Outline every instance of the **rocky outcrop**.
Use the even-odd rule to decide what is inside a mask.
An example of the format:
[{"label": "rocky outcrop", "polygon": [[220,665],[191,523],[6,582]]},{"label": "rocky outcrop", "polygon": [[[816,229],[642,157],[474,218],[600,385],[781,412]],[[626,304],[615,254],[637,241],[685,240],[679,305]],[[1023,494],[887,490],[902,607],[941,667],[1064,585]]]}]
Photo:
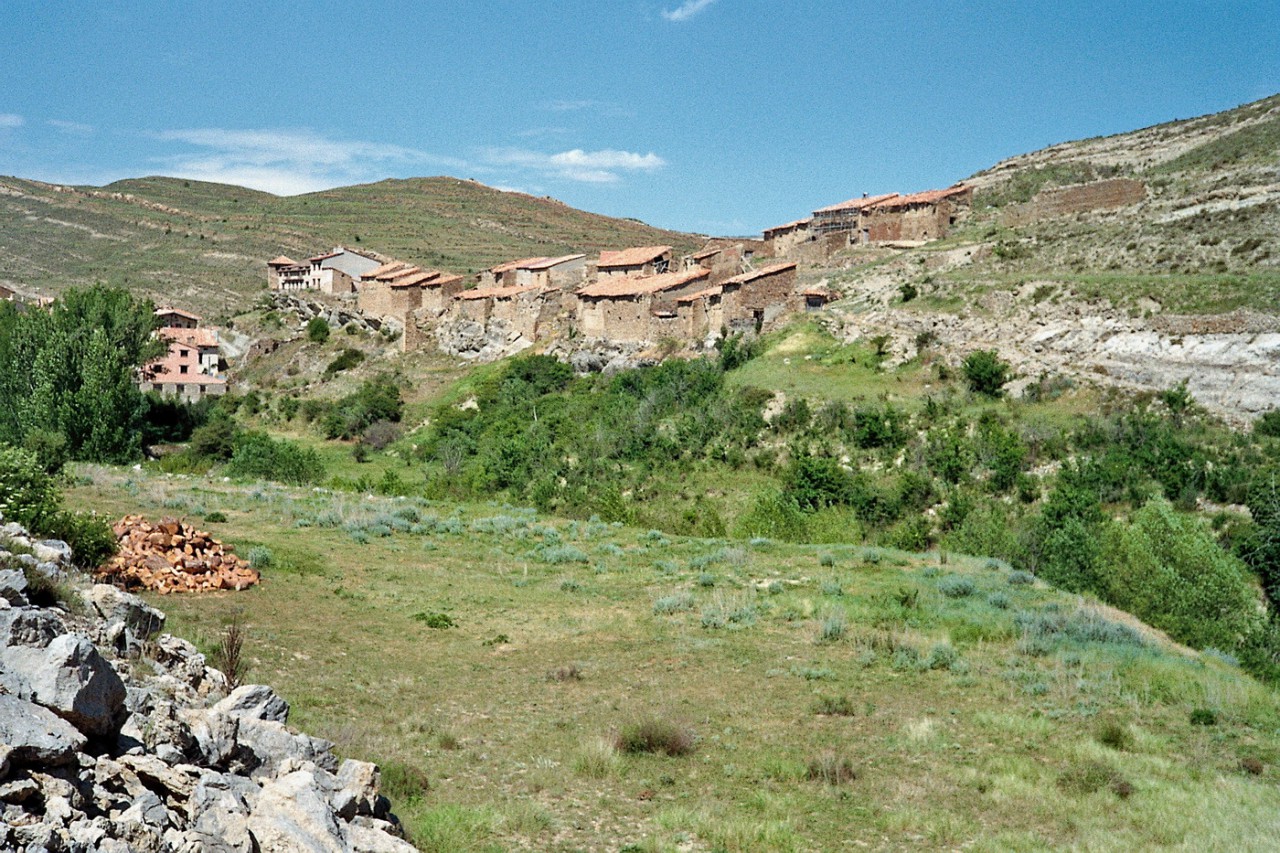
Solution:
[{"label": "rocky outcrop", "polygon": [[382,330],[383,323],[381,319],[367,315],[355,307],[338,306],[304,298],[294,293],[279,291],[273,291],[272,296],[274,304],[278,309],[296,314],[303,325],[315,317],[323,318],[333,330],[344,329],[349,326],[355,327],[358,331],[370,333]]},{"label": "rocky outcrop", "polygon": [[442,352],[470,360],[489,362],[519,353],[531,347],[534,343],[499,319],[490,319],[487,324],[467,319],[459,319],[451,322],[441,322],[434,330],[437,345]]},{"label": "rocky outcrop", "polygon": [[[0,539],[0,849],[57,853],[158,853],[162,851],[246,853],[412,851],[379,788],[379,768],[367,762],[336,759],[330,743],[287,728],[289,704],[266,685],[246,685],[228,691],[226,678],[186,641],[161,633],[165,615],[129,593],[104,585],[91,586],[71,573],[63,543],[45,543],[44,560],[4,549],[31,550],[31,539],[16,525],[7,525]],[[62,580],[64,604],[38,607],[27,597],[32,575]]]}]

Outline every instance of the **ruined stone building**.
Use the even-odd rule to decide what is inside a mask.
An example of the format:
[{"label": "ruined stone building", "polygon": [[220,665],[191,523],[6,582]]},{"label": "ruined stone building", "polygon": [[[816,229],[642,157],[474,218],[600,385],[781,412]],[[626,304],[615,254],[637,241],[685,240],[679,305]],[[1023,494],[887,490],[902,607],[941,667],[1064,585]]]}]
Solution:
[{"label": "ruined stone building", "polygon": [[969,211],[972,204],[973,187],[956,186],[947,189],[926,191],[905,196],[895,196],[871,207],[865,213],[859,234],[859,243],[899,242],[925,242],[943,238]]},{"label": "ruined stone building", "polygon": [[684,338],[678,323],[678,298],[706,288],[711,271],[698,267],[691,270],[650,275],[608,277],[579,289],[575,323],[577,330],[582,336],[624,342],[656,341],[668,337]]},{"label": "ruined stone building", "polygon": [[516,260],[500,264],[482,272],[479,279],[481,287],[538,286],[544,288],[574,288],[586,282],[589,271],[585,254],[570,254],[558,257],[535,257]]},{"label": "ruined stone building", "polygon": [[155,313],[162,325],[155,332],[156,337],[167,342],[167,351],[163,356],[143,366],[140,371],[139,384],[142,391],[155,391],[163,395],[177,397],[186,402],[193,402],[207,396],[220,396],[227,392],[227,380],[223,372],[218,329],[211,327],[199,327],[200,316],[175,308],[160,308]]},{"label": "ruined stone building", "polygon": [[601,251],[597,267],[597,279],[656,275],[667,273],[671,270],[672,252],[673,248],[669,246],[652,246],[650,247],[637,247],[613,251]]},{"label": "ruined stone building", "polygon": [[379,261],[369,255],[337,246],[333,251],[310,258],[302,264],[282,255],[268,262],[268,284],[271,289],[288,291],[305,290],[317,290],[330,295],[354,292],[356,283],[363,274],[379,266]]},{"label": "ruined stone building", "polygon": [[797,246],[809,241],[810,235],[811,217],[786,223],[764,231],[763,236],[770,254],[776,257],[788,254]]},{"label": "ruined stone building", "polygon": [[357,307],[364,312],[380,318],[397,320],[402,326],[413,312],[423,309],[438,315],[449,309],[452,297],[463,289],[463,277],[436,270],[426,270],[396,260],[378,266],[362,274],[356,287]]}]

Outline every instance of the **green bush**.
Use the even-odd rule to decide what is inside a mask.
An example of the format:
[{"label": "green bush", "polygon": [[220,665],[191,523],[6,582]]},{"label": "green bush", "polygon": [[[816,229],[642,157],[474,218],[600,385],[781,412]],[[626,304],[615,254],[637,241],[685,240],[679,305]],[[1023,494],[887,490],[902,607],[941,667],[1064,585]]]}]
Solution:
[{"label": "green bush", "polygon": [[365,360],[365,355],[362,351],[352,348],[344,348],[341,353],[330,362],[325,369],[325,374],[331,376],[343,371],[356,367]]},{"label": "green bush", "polygon": [[237,477],[267,479],[294,485],[307,485],[319,482],[324,476],[323,463],[315,450],[303,447],[294,442],[282,439],[278,440],[260,432],[248,432],[242,434],[236,439],[232,456],[226,470],[229,475]]},{"label": "green bush", "polygon": [[979,394],[994,398],[1002,397],[1004,385],[1012,378],[1010,366],[1000,358],[994,350],[981,350],[970,354],[963,362],[963,372],[971,390]]},{"label": "green bush", "polygon": [[1280,409],[1273,408],[1260,416],[1253,424],[1253,433],[1256,435],[1276,438],[1280,438]]},{"label": "green bush", "polygon": [[620,728],[614,743],[619,751],[632,754],[643,753],[659,753],[670,756],[684,756],[694,751],[696,744],[696,738],[693,732],[686,728],[666,720],[653,717],[645,717]]},{"label": "green bush", "polygon": [[350,439],[359,436],[375,423],[381,421],[396,423],[400,422],[403,412],[403,403],[399,388],[389,376],[380,376],[363,383],[357,391],[331,404],[323,419],[323,427],[326,437],[332,439]]},{"label": "green bush", "polygon": [[58,515],[60,498],[52,478],[44,469],[35,455],[24,449],[0,444],[0,515],[6,521],[16,521],[34,532],[42,531]]},{"label": "green bush", "polygon": [[82,569],[90,570],[99,567],[118,551],[118,541],[110,524],[95,514],[76,513],[64,510],[56,514],[38,533],[45,537],[64,541],[72,548],[72,561]]},{"label": "green bush", "polygon": [[326,342],[330,336],[330,327],[328,323],[324,318],[317,316],[308,321],[306,328],[306,338],[313,343],[322,344]]},{"label": "green bush", "polygon": [[1102,586],[1097,590],[1109,603],[1133,613],[1183,643],[1196,647],[1235,648],[1248,631],[1257,609],[1257,601],[1241,562],[1220,548],[1209,531],[1196,520],[1179,515],[1168,502],[1162,499],[1149,502],[1135,514],[1131,525],[1114,522],[1105,527],[1098,570]]}]

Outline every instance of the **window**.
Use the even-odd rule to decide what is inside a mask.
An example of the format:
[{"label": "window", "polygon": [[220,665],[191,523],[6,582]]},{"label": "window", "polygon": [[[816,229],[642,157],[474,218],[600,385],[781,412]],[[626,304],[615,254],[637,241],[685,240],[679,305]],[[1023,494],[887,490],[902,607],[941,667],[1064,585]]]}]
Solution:
[{"label": "window", "polygon": [[189,357],[189,351],[185,349],[181,349],[180,352],[180,357],[185,358]]},{"label": "window", "polygon": [[180,374],[188,374],[188,365],[182,364],[180,367]]}]

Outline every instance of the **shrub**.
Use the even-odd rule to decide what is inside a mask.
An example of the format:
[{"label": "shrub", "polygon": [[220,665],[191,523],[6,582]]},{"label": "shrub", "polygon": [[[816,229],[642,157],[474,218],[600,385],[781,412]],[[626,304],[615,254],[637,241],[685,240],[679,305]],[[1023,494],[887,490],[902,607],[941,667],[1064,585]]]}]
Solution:
[{"label": "shrub", "polygon": [[348,439],[356,437],[378,421],[398,423],[403,415],[403,403],[399,388],[389,376],[379,376],[362,384],[359,390],[331,404],[323,419],[322,425],[327,439]]},{"label": "shrub", "polygon": [[1256,435],[1276,438],[1280,438],[1280,409],[1273,408],[1260,416],[1253,424],[1253,433]]},{"label": "shrub", "polygon": [[237,440],[226,472],[232,476],[268,479],[295,485],[305,485],[319,482],[324,476],[323,464],[317,452],[285,439],[273,439],[264,433],[252,432],[242,434]]},{"label": "shrub", "polygon": [[330,338],[330,327],[327,321],[322,317],[317,316],[308,321],[305,332],[307,339],[313,343],[318,344],[323,344]]},{"label": "shrub", "polygon": [[412,618],[417,621],[424,623],[428,627],[434,629],[445,629],[455,627],[456,623],[448,614],[441,612],[419,612],[414,614]]},{"label": "shrub", "polygon": [[844,638],[847,630],[847,619],[844,612],[838,610],[830,613],[820,622],[818,633],[818,642],[838,642]]},{"label": "shrub", "polygon": [[365,354],[360,350],[347,347],[328,364],[324,371],[326,375],[331,376],[343,371],[356,367],[365,360]]},{"label": "shrub", "polygon": [[690,593],[685,592],[663,597],[656,600],[653,606],[653,612],[657,615],[667,615],[694,609],[694,599]]},{"label": "shrub", "polygon": [[394,761],[380,762],[380,792],[398,805],[407,806],[421,799],[430,789],[429,781],[425,771],[415,765]]},{"label": "shrub", "polygon": [[956,575],[949,575],[940,579],[938,583],[938,590],[945,596],[951,598],[960,598],[972,595],[975,590],[975,583],[968,577]]},{"label": "shrub", "polygon": [[1195,708],[1190,714],[1189,718],[1191,725],[1204,726],[1215,726],[1218,721],[1218,713],[1211,708]]},{"label": "shrub", "polygon": [[1102,724],[1095,736],[1098,743],[1118,751],[1125,751],[1133,748],[1134,738],[1128,726],[1115,721],[1109,721]]},{"label": "shrub", "polygon": [[615,739],[615,746],[619,751],[630,754],[649,753],[658,753],[670,756],[684,756],[694,751],[696,744],[695,734],[689,729],[664,719],[648,716],[622,726]]},{"label": "shrub", "polygon": [[997,398],[1003,395],[1003,386],[1012,378],[1010,366],[1000,358],[994,350],[981,350],[970,354],[963,362],[963,372],[971,390],[979,394],[993,398]]},{"label": "shrub", "polygon": [[228,520],[226,514],[220,511],[214,511],[206,514],[203,520],[207,523],[224,523]]},{"label": "shrub", "polygon": [[261,570],[270,567],[273,563],[273,556],[271,550],[264,546],[254,546],[248,551],[247,558],[252,568]]},{"label": "shrub", "polygon": [[821,696],[816,699],[813,706],[813,712],[818,715],[837,716],[853,716],[857,713],[852,699],[846,695],[839,696]]},{"label": "shrub", "polygon": [[559,682],[579,681],[583,678],[581,669],[575,664],[568,665],[559,667],[550,671],[547,675],[547,680]]},{"label": "shrub", "polygon": [[63,510],[59,512],[38,532],[42,535],[64,541],[72,548],[73,563],[84,569],[93,569],[104,563],[118,551],[118,541],[111,524],[94,514],[77,513]]},{"label": "shrub", "polygon": [[16,521],[34,532],[40,532],[57,514],[60,499],[51,476],[45,471],[34,454],[21,448],[0,445],[0,515],[7,521]]},{"label": "shrub", "polygon": [[1091,761],[1063,772],[1057,780],[1058,787],[1069,792],[1079,794],[1091,794],[1108,788],[1123,800],[1133,793],[1133,787],[1121,774],[1109,765],[1098,761]]},{"label": "shrub", "polygon": [[1030,585],[1035,583],[1035,576],[1028,572],[1020,570],[1011,571],[1007,578],[1007,583],[1011,585]]},{"label": "shrub", "polygon": [[988,597],[988,604],[997,609],[1004,610],[1010,606],[1010,598],[1005,594],[997,591]]},{"label": "shrub", "polygon": [[809,780],[821,782],[832,786],[855,781],[857,775],[851,760],[829,751],[809,760],[806,775]]}]

